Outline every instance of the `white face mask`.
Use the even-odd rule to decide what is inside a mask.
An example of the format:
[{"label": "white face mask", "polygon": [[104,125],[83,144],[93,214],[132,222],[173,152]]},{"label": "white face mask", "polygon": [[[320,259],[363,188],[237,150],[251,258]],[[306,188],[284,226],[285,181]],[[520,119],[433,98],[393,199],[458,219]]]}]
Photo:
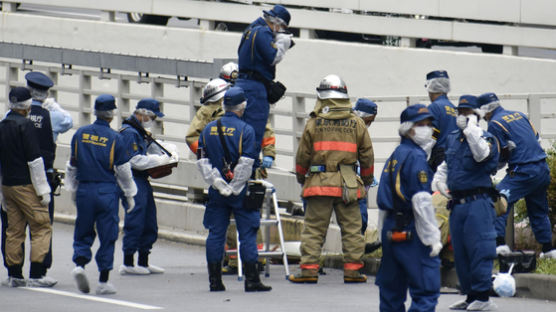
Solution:
[{"label": "white face mask", "polygon": [[428,144],[433,140],[432,135],[433,131],[431,127],[427,126],[418,126],[413,128],[414,130],[414,134],[412,138],[413,141],[418,145],[422,147]]},{"label": "white face mask", "polygon": [[459,114],[456,119],[456,123],[459,129],[465,129],[467,127],[468,119],[466,115]]},{"label": "white face mask", "polygon": [[149,119],[150,120],[141,122],[141,124],[145,129],[149,129],[153,126],[154,122],[153,120]]}]

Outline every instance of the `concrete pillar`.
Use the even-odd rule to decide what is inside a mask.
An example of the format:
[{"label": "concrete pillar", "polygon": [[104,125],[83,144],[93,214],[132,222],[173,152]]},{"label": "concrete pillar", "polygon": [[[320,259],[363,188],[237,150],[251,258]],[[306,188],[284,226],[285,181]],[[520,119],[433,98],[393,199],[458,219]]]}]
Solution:
[{"label": "concrete pillar", "polygon": [[79,125],[85,125],[91,123],[91,96],[89,93],[85,93],[84,90],[91,90],[92,86],[91,81],[91,76],[85,73],[86,72],[81,72],[79,83],[79,93],[80,91],[79,100]]},{"label": "concrete pillar", "polygon": [[311,29],[300,29],[300,33],[299,37],[305,39],[313,39],[317,38],[317,36],[315,30]]},{"label": "concrete pillar", "polygon": [[115,22],[116,20],[116,12],[114,11],[102,11],[100,16],[101,20],[101,21],[110,22]]},{"label": "concrete pillar", "polygon": [[506,55],[517,56],[518,54],[518,47],[516,46],[505,46],[507,45],[503,46],[503,54]]},{"label": "concrete pillar", "polygon": [[[151,83],[151,97],[160,101],[160,110],[163,111],[164,103],[159,99],[163,98],[164,94],[164,85],[163,83],[155,81]],[[154,128],[152,129],[154,134],[164,134],[164,129],[163,124],[161,120],[157,119],[155,122]]]}]

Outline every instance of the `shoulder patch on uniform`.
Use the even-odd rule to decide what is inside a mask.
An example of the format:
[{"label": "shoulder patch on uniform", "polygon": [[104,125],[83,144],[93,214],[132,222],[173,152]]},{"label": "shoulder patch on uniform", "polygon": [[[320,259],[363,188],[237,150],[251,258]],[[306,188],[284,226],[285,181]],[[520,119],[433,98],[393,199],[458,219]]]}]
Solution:
[{"label": "shoulder patch on uniform", "polygon": [[424,171],[419,171],[418,174],[419,181],[422,183],[427,183],[428,179],[428,176],[426,172]]}]

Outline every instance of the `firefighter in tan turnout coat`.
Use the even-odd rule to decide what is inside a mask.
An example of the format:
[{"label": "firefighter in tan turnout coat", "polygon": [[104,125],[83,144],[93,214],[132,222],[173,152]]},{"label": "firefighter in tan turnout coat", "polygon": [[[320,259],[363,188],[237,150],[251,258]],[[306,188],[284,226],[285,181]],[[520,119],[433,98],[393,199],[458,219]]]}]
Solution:
[{"label": "firefighter in tan turnout coat", "polygon": [[[289,281],[296,283],[316,283],[318,279],[319,257],[333,210],[341,230],[344,261],[344,283],[366,282],[366,276],[358,272],[363,266],[361,259],[364,252],[364,242],[361,232],[361,216],[357,200],[366,196],[366,189],[373,181],[374,154],[371,141],[364,122],[351,112],[351,105],[345,84],[341,78],[335,75],[327,75],[317,88],[318,100],[302,135],[296,157],[296,174],[298,182],[303,184],[302,196],[308,201],[301,238],[301,272],[296,275],[289,275]],[[360,177],[355,173],[358,160],[360,165]]]}]

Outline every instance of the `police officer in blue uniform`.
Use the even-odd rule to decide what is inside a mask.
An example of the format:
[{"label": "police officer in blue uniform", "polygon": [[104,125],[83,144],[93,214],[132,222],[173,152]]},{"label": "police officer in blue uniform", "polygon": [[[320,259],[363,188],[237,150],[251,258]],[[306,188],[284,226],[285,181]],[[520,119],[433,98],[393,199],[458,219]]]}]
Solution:
[{"label": "police officer in blue uniform", "polygon": [[79,290],[85,293],[89,293],[89,284],[84,268],[91,259],[91,247],[95,238],[95,227],[101,243],[95,257],[99,271],[99,283],[96,290],[96,294],[116,294],[116,288],[108,282],[109,274],[113,267],[113,259],[115,243],[118,236],[118,215],[120,187],[124,193],[128,202],[128,210],[133,209],[134,203],[133,197],[138,191],[132,176],[131,167],[129,163],[130,154],[119,133],[109,127],[116,108],[114,96],[102,94],[95,101],[94,110],[97,120],[92,124],[79,128],[74,135],[71,142],[71,157],[66,166],[65,188],[73,195],[77,209],[77,217],[75,223],[73,250],[74,248],[73,261],[77,266],[71,271]]},{"label": "police officer in blue uniform", "polygon": [[[375,119],[377,114],[377,107],[376,103],[368,99],[364,98],[359,98],[356,103],[353,109],[354,113],[358,116],[364,121],[366,126],[369,127]],[[362,226],[361,231],[362,235],[365,235],[368,223],[368,208],[367,195],[363,198],[358,200],[359,205],[362,219]],[[373,178],[373,182],[369,187],[374,187],[378,185],[378,182],[374,176]],[[358,166],[358,174],[360,170]]]},{"label": "police officer in blue uniform", "polygon": [[379,236],[382,242],[382,259],[375,283],[380,287],[380,311],[405,311],[405,303],[408,286],[412,300],[410,311],[435,311],[440,289],[440,262],[438,254],[443,249],[432,203],[431,188],[432,172],[427,162],[427,152],[422,148],[431,144],[432,138],[432,115],[425,105],[416,104],[408,107],[402,112],[399,133],[402,138],[400,144],[386,162],[380,180],[377,198],[379,209]]},{"label": "police officer in blue uniform", "polygon": [[[125,218],[123,244],[124,262],[119,269],[120,274],[137,274],[141,275],[155,273],[163,273],[164,269],[149,263],[148,259],[150,251],[158,236],[157,215],[153,192],[146,169],[169,163],[171,159],[167,154],[147,154],[148,147],[153,143],[144,135],[146,129],[150,129],[156,118],[165,116],[160,110],[160,103],[156,99],[146,98],[139,101],[133,115],[124,121],[120,130],[124,143],[130,151],[132,157],[130,161],[134,179],[138,189],[137,194],[134,198],[135,206],[132,210],[128,209],[126,201],[122,204],[127,211]],[[138,251],[138,266],[134,266],[134,255]]]},{"label": "police officer in blue uniform", "polygon": [[[71,116],[56,103],[53,98],[48,98],[48,91],[53,85],[53,81],[47,76],[40,72],[29,72],[25,76],[32,98],[31,110],[28,117],[34,124],[39,141],[40,150],[45,163],[45,167],[49,184],[52,190],[51,199],[49,206],[49,214],[52,224],[54,211],[54,199],[53,194],[60,185],[60,181],[57,178],[57,172],[53,167],[56,149],[56,139],[59,133],[63,133],[69,130],[73,125]],[[47,268],[50,268],[52,263],[52,248],[50,248],[44,263]]]},{"label": "police officer in blue uniform", "polygon": [[450,90],[450,80],[446,71],[442,70],[438,70],[427,73],[426,82],[425,86],[428,92],[431,103],[428,108],[434,117],[433,124],[433,137],[436,141],[433,147],[426,147],[426,149],[432,148],[429,163],[434,172],[438,166],[444,159],[444,151],[447,149],[446,142],[447,137],[452,131],[457,130],[455,120],[457,113],[455,107],[448,98],[447,94]]},{"label": "police officer in blue uniform", "polygon": [[494,188],[490,175],[496,173],[499,154],[499,146],[495,137],[478,126],[479,114],[477,97],[469,95],[464,95],[459,98],[457,125],[459,130],[453,131],[447,138],[447,149],[445,155],[445,160],[438,168],[433,180],[433,187],[451,200],[450,228],[451,240],[454,251],[456,269],[462,293],[466,294],[467,298],[451,305],[449,309],[460,310],[487,311],[496,309],[496,305],[489,299],[489,291],[492,286],[491,278],[494,259],[496,255],[495,231],[494,226],[495,212],[493,202],[497,196],[497,192]]},{"label": "police officer in blue uniform", "polygon": [[226,233],[231,213],[235,215],[240,244],[240,255],[245,267],[245,291],[268,291],[272,288],[261,283],[257,266],[258,253],[256,243],[256,236],[260,223],[260,210],[247,210],[243,205],[246,192],[246,182],[252,174],[254,161],[257,157],[255,149],[255,137],[253,128],[240,119],[245,110],[246,100],[243,90],[238,87],[232,87],[225,93],[223,105],[225,113],[222,118],[211,122],[204,128],[199,139],[197,165],[205,181],[210,185],[209,192],[209,198],[206,208],[203,223],[209,232],[206,242],[206,255],[209,273],[210,291],[225,291],[221,278],[221,264],[223,257]]},{"label": "police officer in blue uniform", "polygon": [[271,83],[275,77],[276,64],[282,60],[286,52],[292,45],[291,35],[284,32],[290,21],[290,15],[286,8],[280,5],[275,5],[271,11],[263,11],[263,17],[256,20],[245,30],[238,49],[239,76],[234,85],[243,89],[247,98],[247,106],[243,118],[246,123],[252,126],[255,132],[255,152],[257,156],[255,167],[259,166],[258,154],[260,154],[263,137],[269,113],[269,96],[268,91],[273,90]]},{"label": "police officer in blue uniform", "polygon": [[510,248],[505,243],[505,230],[508,214],[512,210],[513,204],[521,198],[525,198],[529,218],[535,238],[542,246],[541,256],[556,259],[556,251],[552,244],[552,235],[551,226],[548,216],[547,190],[551,179],[546,159],[546,154],[540,144],[540,139],[539,135],[525,114],[521,112],[505,110],[500,104],[498,97],[493,93],[485,93],[478,97],[479,106],[488,122],[488,132],[492,133],[499,141],[501,149],[500,162],[508,164],[507,174],[497,186],[499,192],[507,197],[508,207],[506,213],[496,218],[495,224],[497,235],[496,241],[498,246],[496,250],[498,254],[510,253]]}]

